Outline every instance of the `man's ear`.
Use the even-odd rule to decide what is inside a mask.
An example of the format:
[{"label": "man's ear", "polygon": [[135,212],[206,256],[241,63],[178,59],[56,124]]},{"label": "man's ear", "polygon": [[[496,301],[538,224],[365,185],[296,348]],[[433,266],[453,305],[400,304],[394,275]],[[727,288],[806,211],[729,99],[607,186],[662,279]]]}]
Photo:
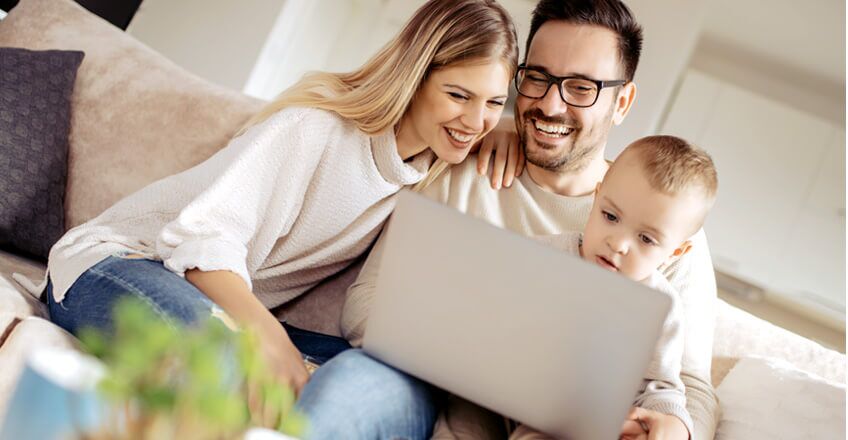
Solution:
[{"label": "man's ear", "polygon": [[621,90],[620,90],[616,99],[613,117],[613,121],[615,125],[619,125],[622,123],[629,112],[635,100],[637,92],[637,88],[634,82],[631,81],[622,86]]}]

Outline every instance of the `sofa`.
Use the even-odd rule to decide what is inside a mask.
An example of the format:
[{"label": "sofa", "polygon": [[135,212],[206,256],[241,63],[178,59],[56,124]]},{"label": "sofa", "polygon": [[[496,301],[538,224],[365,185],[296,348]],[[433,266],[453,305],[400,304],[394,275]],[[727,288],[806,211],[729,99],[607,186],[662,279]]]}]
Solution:
[{"label": "sofa", "polygon": [[[260,101],[207,82],[181,68],[70,0],[22,0],[0,23],[0,47],[20,47],[35,50],[57,49],[82,51],[86,54],[79,68],[71,100],[72,116],[70,125],[66,188],[64,199],[65,229],[81,224],[125,196],[158,179],[194,166],[222,147],[243,122],[264,104]],[[814,380],[844,393],[846,356],[771,324],[718,300],[713,352],[712,381],[722,399],[722,383],[741,359],[767,358],[795,371],[795,378]],[[28,352],[46,346],[75,347],[75,339],[48,321],[45,306],[26,290],[23,285],[39,283],[44,277],[45,263],[6,250],[0,254],[0,420]],[[274,312],[296,326],[330,334],[339,335],[339,317],[347,285],[355,278],[359,265],[355,265]],[[831,420],[833,427],[844,424],[844,411],[841,420]],[[742,403],[759,397],[742,394]],[[746,438],[728,434],[724,438]]]}]

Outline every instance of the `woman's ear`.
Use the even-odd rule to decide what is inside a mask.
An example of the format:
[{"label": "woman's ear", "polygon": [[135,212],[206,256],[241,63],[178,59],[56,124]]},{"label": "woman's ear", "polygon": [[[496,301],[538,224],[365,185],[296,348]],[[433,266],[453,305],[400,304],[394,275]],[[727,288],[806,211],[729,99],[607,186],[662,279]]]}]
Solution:
[{"label": "woman's ear", "polygon": [[636,98],[637,89],[635,83],[631,81],[622,86],[622,89],[620,90],[616,99],[613,117],[613,121],[615,125],[619,125],[623,122]]}]

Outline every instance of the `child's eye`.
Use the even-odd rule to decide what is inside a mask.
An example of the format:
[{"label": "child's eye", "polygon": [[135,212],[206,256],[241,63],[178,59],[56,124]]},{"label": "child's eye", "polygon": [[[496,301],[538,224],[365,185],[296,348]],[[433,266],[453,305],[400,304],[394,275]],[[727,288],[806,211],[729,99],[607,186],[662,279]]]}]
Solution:
[{"label": "child's eye", "polygon": [[643,234],[640,234],[640,238],[643,243],[648,245],[652,245],[656,244],[654,240],[648,236]]},{"label": "child's eye", "polygon": [[618,220],[617,216],[611,213],[606,211],[602,211],[602,214],[606,220],[611,222],[615,222]]},{"label": "child's eye", "polygon": [[462,100],[464,101],[468,99],[469,98],[461,94],[454,92],[448,92],[448,94],[452,97],[456,99]]},{"label": "child's eye", "polygon": [[488,102],[490,103],[488,104],[498,107],[504,106],[505,103],[501,101],[493,100]]}]

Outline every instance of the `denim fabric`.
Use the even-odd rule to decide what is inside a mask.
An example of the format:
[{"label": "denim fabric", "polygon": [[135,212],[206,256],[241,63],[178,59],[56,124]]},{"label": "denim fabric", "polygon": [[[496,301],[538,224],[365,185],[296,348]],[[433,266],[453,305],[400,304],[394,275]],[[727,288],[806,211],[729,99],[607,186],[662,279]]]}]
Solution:
[{"label": "denim fabric", "polygon": [[301,393],[297,406],[309,419],[309,430],[305,438],[309,440],[340,439],[360,439],[364,440],[381,439],[430,439],[443,396],[442,392],[430,385],[382,363],[372,358],[358,348],[345,351],[331,359],[315,372]]},{"label": "denim fabric", "polygon": [[322,365],[330,359],[342,352],[352,348],[346,339],[340,337],[323,334],[302,329],[295,327],[283,322],[282,324],[295,347],[301,352],[306,359],[318,365]]},{"label": "denim fabric", "polygon": [[214,304],[202,292],[189,282],[165,268],[162,262],[145,259],[130,259],[111,256],[105,259],[89,269],[80,276],[71,287],[61,303],[56,303],[52,294],[52,285],[48,283],[47,292],[48,310],[52,321],[69,332],[76,335],[80,329],[88,326],[111,332],[113,328],[112,310],[117,300],[125,296],[133,296],[150,305],[155,312],[167,320],[190,324],[210,315]]},{"label": "denim fabric", "polygon": [[[305,357],[318,364],[326,363],[316,371],[302,392],[297,405],[308,417],[310,430],[307,439],[430,439],[442,394],[436,388],[375,360],[358,349],[352,349],[344,339],[300,329],[283,323],[292,341]],[[56,324],[74,334],[84,327],[89,326],[109,331],[113,328],[111,309],[119,298],[130,295],[140,298],[166,319],[190,324],[210,314],[215,306],[204,294],[190,283],[167,269],[158,261],[109,257],[89,269],[74,283],[61,303],[54,302],[51,283],[47,287],[47,300],[50,317]]]}]

